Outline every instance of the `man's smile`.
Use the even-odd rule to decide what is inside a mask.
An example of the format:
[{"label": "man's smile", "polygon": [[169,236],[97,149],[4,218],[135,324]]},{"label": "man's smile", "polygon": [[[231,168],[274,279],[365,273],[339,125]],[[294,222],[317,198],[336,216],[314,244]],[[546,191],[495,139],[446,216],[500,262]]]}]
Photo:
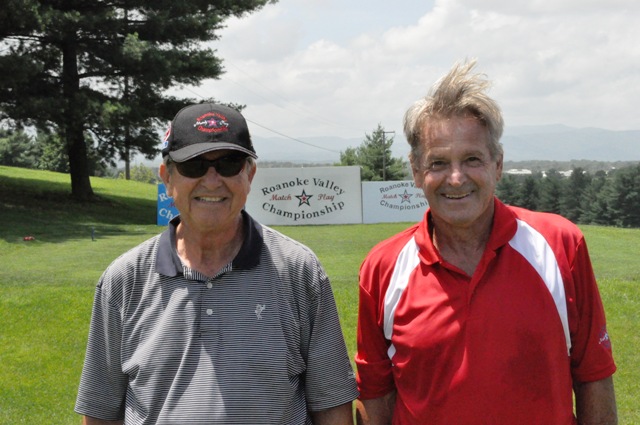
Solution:
[{"label": "man's smile", "polygon": [[225,200],[227,198],[223,197],[212,197],[198,196],[194,198],[194,199],[200,202],[212,203],[221,202]]},{"label": "man's smile", "polygon": [[454,200],[458,199],[462,199],[466,197],[471,195],[472,192],[465,192],[467,193],[457,194],[443,194],[443,195],[445,198]]}]

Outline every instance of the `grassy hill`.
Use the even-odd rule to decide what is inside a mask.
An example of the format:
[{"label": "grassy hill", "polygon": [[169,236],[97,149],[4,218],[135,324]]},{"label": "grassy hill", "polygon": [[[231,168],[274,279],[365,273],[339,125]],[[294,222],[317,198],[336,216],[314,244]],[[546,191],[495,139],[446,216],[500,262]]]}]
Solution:
[{"label": "grassy hill", "polygon": [[92,178],[92,185],[98,200],[94,203],[85,203],[74,201],[70,196],[70,178],[68,174],[0,166],[0,207],[4,221],[11,223],[11,227],[3,229],[0,237],[6,241],[20,239],[23,235],[38,234],[40,239],[50,242],[60,242],[66,239],[90,235],[90,229],[95,226],[97,231],[117,232],[131,225],[147,225],[155,223],[156,188],[152,185],[136,182],[110,179]]},{"label": "grassy hill", "polygon": [[[69,197],[69,175],[0,166],[0,323],[0,424],[79,424],[80,420],[73,409],[84,352],[95,283],[106,266],[121,253],[163,230],[155,224],[156,187],[152,185],[120,180],[92,179],[93,188],[100,199],[94,203],[77,203]],[[588,241],[606,309],[618,367],[615,377],[621,424],[640,424],[640,359],[635,355],[640,343],[638,330],[640,305],[640,229],[621,229],[585,226],[584,231]],[[317,253],[331,278],[349,351],[354,354],[357,305],[357,275],[360,262],[375,243],[408,226],[407,222],[393,224],[277,227],[283,232],[305,243]],[[25,241],[24,236],[33,236],[35,240]]]}]

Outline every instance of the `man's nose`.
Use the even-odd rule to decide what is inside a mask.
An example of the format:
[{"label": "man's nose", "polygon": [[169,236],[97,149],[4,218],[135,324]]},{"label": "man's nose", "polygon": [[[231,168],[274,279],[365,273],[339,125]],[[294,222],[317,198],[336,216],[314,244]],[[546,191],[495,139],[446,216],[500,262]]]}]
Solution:
[{"label": "man's nose", "polygon": [[449,176],[448,179],[451,185],[456,186],[460,186],[464,182],[465,176],[465,172],[462,163],[451,163]]}]

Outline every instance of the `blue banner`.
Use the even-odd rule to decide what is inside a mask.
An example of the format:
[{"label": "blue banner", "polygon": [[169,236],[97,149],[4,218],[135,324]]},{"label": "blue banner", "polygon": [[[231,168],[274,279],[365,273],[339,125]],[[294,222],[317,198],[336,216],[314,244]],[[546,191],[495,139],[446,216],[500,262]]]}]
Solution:
[{"label": "blue banner", "polygon": [[167,226],[170,220],[179,215],[179,213],[175,206],[173,199],[167,194],[165,185],[162,183],[158,183],[157,212],[157,225],[162,226]]}]

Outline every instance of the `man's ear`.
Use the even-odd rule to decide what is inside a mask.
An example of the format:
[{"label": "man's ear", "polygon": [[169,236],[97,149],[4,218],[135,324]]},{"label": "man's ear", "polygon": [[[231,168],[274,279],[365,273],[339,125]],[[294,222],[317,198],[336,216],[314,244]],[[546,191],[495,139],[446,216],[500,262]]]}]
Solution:
[{"label": "man's ear", "polygon": [[257,165],[255,161],[249,161],[248,164],[250,168],[247,172],[249,181],[249,183],[252,183],[252,181],[256,173],[257,169]]},{"label": "man's ear", "polygon": [[413,180],[416,188],[422,188],[423,180],[423,176],[418,167],[417,162],[412,154],[410,153],[408,157],[410,166],[411,168]]},{"label": "man's ear", "polygon": [[423,173],[422,173],[418,170],[416,168],[412,167],[412,172],[414,184],[416,188],[418,188],[422,189],[422,187],[424,179]]},{"label": "man's ear", "polygon": [[497,181],[500,181],[502,176],[503,168],[503,155],[499,155],[501,156],[497,159],[497,174],[496,172]]},{"label": "man's ear", "polygon": [[168,167],[164,162],[160,164],[158,172],[159,176],[166,187],[167,189],[167,193],[169,193],[171,182],[171,172]]}]

